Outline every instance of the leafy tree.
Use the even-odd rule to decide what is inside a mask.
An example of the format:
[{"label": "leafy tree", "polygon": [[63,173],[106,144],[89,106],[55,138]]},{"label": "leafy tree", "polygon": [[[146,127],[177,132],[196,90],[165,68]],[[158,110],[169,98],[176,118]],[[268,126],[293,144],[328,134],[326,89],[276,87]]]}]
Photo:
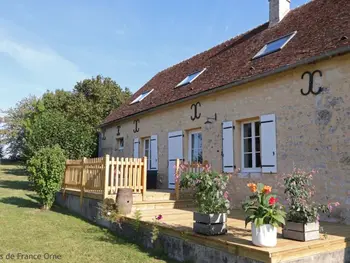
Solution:
[{"label": "leafy tree", "polygon": [[42,202],[43,208],[44,210],[50,209],[54,201],[56,193],[60,190],[64,173],[65,167],[65,158],[64,151],[57,145],[51,147],[47,147],[43,148],[36,152],[34,156],[27,162],[27,170],[29,174],[29,179],[32,183],[36,192],[39,196]]},{"label": "leafy tree", "polygon": [[7,111],[8,122],[6,125],[4,142],[9,144],[9,150],[12,156],[19,157],[27,160],[33,156],[36,151],[44,147],[51,146],[58,144],[65,150],[68,158],[73,158],[90,157],[96,155],[97,151],[99,126],[105,117],[109,114],[111,110],[118,107],[123,103],[131,96],[131,92],[127,88],[123,90],[116,82],[109,78],[105,78],[99,75],[94,78],[84,80],[76,84],[72,91],[57,90],[53,92],[47,91],[39,100],[35,97],[28,97],[19,102],[16,107],[12,108]]},{"label": "leafy tree", "polygon": [[128,88],[123,90],[117,83],[110,78],[105,78],[100,75],[99,74],[96,78],[86,79],[76,84],[73,90],[73,94],[75,95],[75,102],[76,108],[75,113],[79,113],[79,118],[87,123],[89,123],[96,128],[100,125],[103,120],[113,109],[117,108],[127,100],[132,94]]},{"label": "leafy tree", "polygon": [[16,106],[5,111],[6,115],[6,120],[4,129],[0,130],[1,134],[1,143],[8,144],[7,150],[11,157],[12,158],[18,158],[22,156],[24,147],[25,135],[25,124],[28,119],[34,114],[37,109],[37,105],[39,101],[35,96],[30,96],[23,99],[16,104]]},{"label": "leafy tree", "polygon": [[96,148],[95,132],[93,128],[88,126],[84,123],[67,118],[62,112],[54,111],[45,111],[35,116],[32,122],[28,122],[26,129],[24,153],[25,159],[30,159],[35,153],[39,149],[47,147],[52,147],[57,144],[63,149],[64,149],[68,158],[73,159],[79,159],[85,156],[91,156]]}]

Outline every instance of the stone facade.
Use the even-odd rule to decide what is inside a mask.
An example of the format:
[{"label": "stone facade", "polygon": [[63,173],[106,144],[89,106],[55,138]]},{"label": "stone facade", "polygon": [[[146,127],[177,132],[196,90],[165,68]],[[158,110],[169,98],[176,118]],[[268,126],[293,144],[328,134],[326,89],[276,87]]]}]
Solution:
[{"label": "stone facade", "polygon": [[[101,141],[102,152],[121,157],[133,157],[133,138],[143,138],[158,134],[158,188],[168,188],[168,133],[173,131],[184,130],[184,158],[188,159],[188,132],[194,129],[200,129],[203,137],[203,159],[208,161],[215,170],[222,171],[222,130],[221,125],[223,121],[233,121],[234,128],[234,159],[236,167],[241,167],[241,122],[247,120],[258,120],[261,115],[274,113],[276,117],[277,141],[277,174],[241,173],[232,179],[229,187],[232,203],[238,206],[247,194],[246,184],[250,181],[260,181],[273,186],[278,191],[282,193],[280,184],[281,174],[290,172],[294,164],[298,167],[309,169],[315,169],[319,171],[314,180],[317,192],[316,199],[321,202],[338,201],[342,204],[336,212],[338,216],[350,223],[350,91],[350,54],[345,55],[303,66],[259,80],[184,102],[120,121],[106,127],[105,135],[106,139]],[[312,72],[316,70],[322,71],[322,77],[318,74],[314,74],[314,91],[323,86],[323,92],[317,95],[310,94],[306,96],[301,95],[301,89],[308,90],[309,82],[308,75],[301,79],[302,74],[307,71]],[[120,137],[124,137],[124,150],[116,150],[117,126],[120,126]],[[200,102],[199,112],[201,117],[193,121],[189,118],[193,114],[192,103]],[[208,117],[212,117],[216,113],[218,119],[211,124],[204,124]],[[139,131],[134,133],[135,119],[139,119],[138,127]]]}]

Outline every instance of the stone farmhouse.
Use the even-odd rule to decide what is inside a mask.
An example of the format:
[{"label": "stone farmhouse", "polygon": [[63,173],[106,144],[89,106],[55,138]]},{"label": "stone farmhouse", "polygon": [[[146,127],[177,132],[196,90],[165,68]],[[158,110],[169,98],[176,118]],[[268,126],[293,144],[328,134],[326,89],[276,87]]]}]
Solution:
[{"label": "stone farmhouse", "polygon": [[278,179],[281,175],[292,171],[294,165],[306,169],[317,169],[318,173],[315,179],[317,200],[324,202],[336,200],[341,203],[337,216],[350,221],[350,0],[314,0],[290,11],[290,0],[270,0],[269,21],[249,31],[166,69],[158,73],[136,92],[130,100],[109,115],[101,126],[101,154],[109,154],[116,157],[135,157],[148,156],[148,169],[157,173],[157,189],[173,189],[175,185],[174,165],[177,158],[192,162],[208,161],[216,171],[231,173],[236,166],[241,172],[231,180],[229,191],[233,200],[238,204],[247,195],[246,186],[248,181],[263,182],[281,191]]}]

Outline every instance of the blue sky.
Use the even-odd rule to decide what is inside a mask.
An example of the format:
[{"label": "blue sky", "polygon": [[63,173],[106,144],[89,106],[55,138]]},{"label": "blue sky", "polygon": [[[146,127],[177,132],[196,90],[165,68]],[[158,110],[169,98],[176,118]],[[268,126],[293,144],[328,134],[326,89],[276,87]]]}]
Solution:
[{"label": "blue sky", "polygon": [[[159,71],[261,24],[268,20],[268,0],[178,0],[174,1],[162,0],[73,0],[52,1],[42,0],[29,1],[25,0],[0,0],[0,109],[6,109],[12,106],[22,98],[31,94],[39,96],[47,90],[63,89],[70,90],[77,81],[99,74],[110,77],[123,87],[128,87],[134,92]],[[309,1],[307,0],[292,0],[292,9]]]}]

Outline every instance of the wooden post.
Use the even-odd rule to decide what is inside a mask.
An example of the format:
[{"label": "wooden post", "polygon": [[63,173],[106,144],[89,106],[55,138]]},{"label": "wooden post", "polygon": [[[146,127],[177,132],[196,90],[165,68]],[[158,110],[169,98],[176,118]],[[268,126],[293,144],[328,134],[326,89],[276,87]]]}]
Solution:
[{"label": "wooden post", "polygon": [[80,207],[82,208],[84,194],[85,186],[86,175],[85,166],[86,160],[85,156],[82,160],[81,165],[82,169],[81,174],[81,179],[80,200]]},{"label": "wooden post", "polygon": [[175,176],[175,192],[176,200],[179,200],[180,196],[180,175],[179,173],[180,159],[176,159]]},{"label": "wooden post", "polygon": [[68,174],[68,164],[67,166],[68,161],[66,159],[65,170],[64,179],[62,187],[63,189],[63,198],[65,201],[66,195],[65,195],[66,193],[66,185],[68,182],[68,178],[67,180]]},{"label": "wooden post", "polygon": [[144,202],[146,198],[147,184],[147,159],[146,155],[143,159],[143,164],[142,177],[141,181],[142,179],[142,198]]},{"label": "wooden post", "polygon": [[115,171],[114,167],[115,169],[114,162],[115,164],[115,159],[113,156],[111,159],[111,177],[110,175],[111,180],[110,184],[111,194],[117,193],[116,192],[116,191],[114,192],[115,175]]},{"label": "wooden post", "polygon": [[119,179],[120,175],[119,168],[119,158],[118,156],[115,160],[116,165],[115,166],[115,175],[116,173],[115,182],[115,193],[117,193],[119,184]]},{"label": "wooden post", "polygon": [[103,196],[103,200],[108,197],[108,186],[109,182],[108,181],[109,177],[109,173],[110,167],[109,168],[110,162],[110,157],[107,153],[104,158],[104,179]]}]

